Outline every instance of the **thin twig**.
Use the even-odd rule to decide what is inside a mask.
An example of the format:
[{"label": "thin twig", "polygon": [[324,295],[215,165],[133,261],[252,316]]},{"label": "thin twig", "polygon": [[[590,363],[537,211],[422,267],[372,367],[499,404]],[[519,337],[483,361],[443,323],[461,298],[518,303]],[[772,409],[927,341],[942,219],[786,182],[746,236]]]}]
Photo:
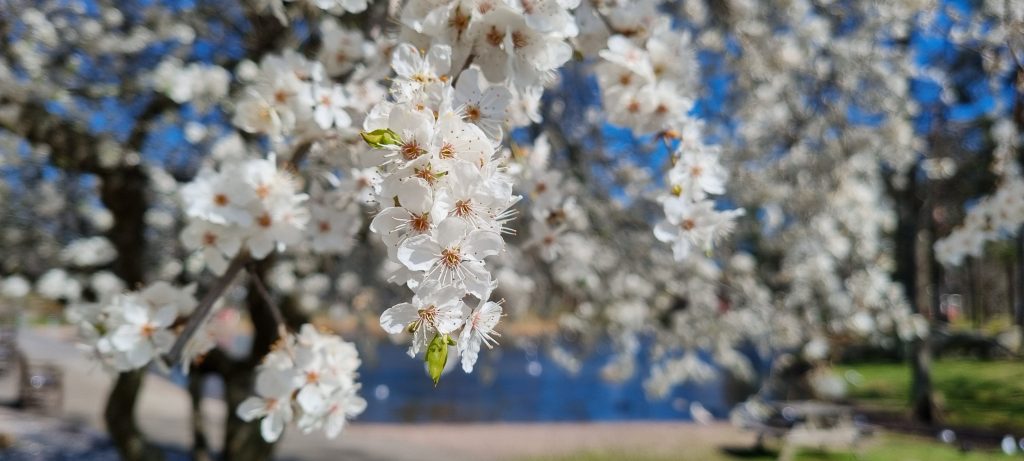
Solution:
[{"label": "thin twig", "polygon": [[1020,70],[1024,70],[1024,62],[1019,58],[1012,45],[1011,46],[1008,42],[1007,47],[1009,52],[1014,62]]},{"label": "thin twig", "polygon": [[300,164],[309,153],[314,142],[312,139],[302,139],[293,149],[291,155],[286,163],[285,169],[291,172],[298,172]]},{"label": "thin twig", "polygon": [[278,327],[278,333],[280,338],[285,338],[287,334],[287,327],[283,315],[263,282],[259,274],[252,265],[248,265],[247,270],[256,288],[257,293],[263,300]]},{"label": "thin twig", "polygon": [[166,364],[172,366],[180,362],[185,347],[188,342],[202,326],[211,312],[214,305],[232,283],[242,269],[249,261],[249,252],[243,248],[231,261],[224,274],[220,276],[206,293],[188,320],[183,331],[178,337],[169,352],[165,357]]}]

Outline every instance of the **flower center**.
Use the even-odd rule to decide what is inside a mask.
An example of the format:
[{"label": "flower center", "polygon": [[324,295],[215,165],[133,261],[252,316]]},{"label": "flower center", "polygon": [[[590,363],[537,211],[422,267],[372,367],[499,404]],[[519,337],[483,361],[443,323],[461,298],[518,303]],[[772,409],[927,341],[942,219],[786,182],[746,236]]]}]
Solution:
[{"label": "flower center", "polygon": [[229,198],[224,194],[220,193],[219,193],[215,195],[213,199],[214,203],[218,206],[225,206],[229,204],[230,202]]},{"label": "flower center", "polygon": [[432,325],[435,323],[436,313],[437,315],[437,309],[435,305],[431,304],[424,308],[419,310],[418,314],[422,321]]},{"label": "flower center", "polygon": [[283,90],[277,90],[274,94],[274,100],[279,104],[284,104],[288,101],[289,97],[289,93]]},{"label": "flower center", "polygon": [[472,212],[472,206],[471,199],[457,201],[454,206],[454,214],[457,216],[464,217]]},{"label": "flower center", "polygon": [[428,213],[424,213],[420,215],[412,214],[409,222],[409,226],[414,232],[421,233],[425,233],[429,230],[430,224]]},{"label": "flower center", "polygon": [[681,226],[684,230],[690,231],[696,227],[696,223],[693,219],[689,219],[689,218],[682,221]]},{"label": "flower center", "polygon": [[441,263],[447,268],[452,269],[456,267],[460,264],[462,259],[460,253],[460,249],[457,247],[453,247],[442,250],[441,255]]},{"label": "flower center", "polygon": [[520,31],[514,31],[512,34],[512,39],[513,47],[518,50],[528,45],[529,41],[527,35]]},{"label": "flower center", "polygon": [[272,117],[271,109],[266,106],[261,106],[257,112],[257,116],[260,120],[267,121],[271,121]]},{"label": "flower center", "polygon": [[487,43],[494,47],[500,47],[504,39],[505,34],[493,25],[485,36]]},{"label": "flower center", "polygon": [[470,16],[463,13],[460,8],[456,8],[455,12],[448,21],[448,26],[457,32],[457,34],[461,39],[461,34],[467,30],[470,22]]},{"label": "flower center", "polygon": [[442,146],[439,152],[439,157],[443,159],[449,159],[454,158],[456,153],[454,145],[450,143],[446,142],[442,144]]},{"label": "flower center", "polygon": [[429,165],[424,168],[414,168],[414,175],[424,180],[429,184],[433,185],[437,178],[437,175],[432,171],[432,167]]},{"label": "flower center", "polygon": [[257,219],[257,224],[262,227],[266,228],[270,227],[272,223],[272,219],[267,212],[262,213]]},{"label": "flower center", "polygon": [[403,144],[400,149],[402,155],[405,160],[409,161],[413,160],[417,158],[421,155],[425,153],[424,149],[422,148],[416,140],[412,140]]},{"label": "flower center", "polygon": [[267,198],[270,193],[270,188],[267,184],[261,183],[255,188],[255,192],[258,198],[262,200]]}]

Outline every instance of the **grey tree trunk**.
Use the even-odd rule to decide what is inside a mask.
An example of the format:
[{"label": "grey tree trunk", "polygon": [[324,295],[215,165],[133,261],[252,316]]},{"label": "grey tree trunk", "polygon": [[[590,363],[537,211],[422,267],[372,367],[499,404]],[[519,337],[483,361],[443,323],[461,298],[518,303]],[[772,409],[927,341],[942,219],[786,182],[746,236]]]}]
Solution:
[{"label": "grey tree trunk", "polygon": [[[113,271],[132,290],[144,282],[146,248],[144,215],[148,206],[147,196],[148,178],[143,170],[137,166],[104,171],[101,175],[101,199],[114,218],[113,224],[107,235],[117,250],[118,256],[113,263]],[[107,401],[104,417],[108,431],[122,459],[129,461],[158,461],[163,459],[162,453],[147,442],[136,422],[134,409],[145,375],[145,369],[120,373]]]},{"label": "grey tree trunk", "polygon": [[[924,203],[918,193],[918,185],[912,174],[906,189],[894,191],[893,196],[896,201],[898,220],[895,238],[896,277],[903,287],[906,295],[915,313],[922,313],[918,290],[918,280],[920,267],[918,263],[917,248],[918,237],[921,230],[918,224],[921,220]],[[931,424],[936,418],[930,369],[931,365],[931,346],[928,340],[916,340],[910,344],[911,351],[910,356],[912,375],[910,407],[915,420]]]},{"label": "grey tree trunk", "polygon": [[145,370],[136,370],[119,374],[114,387],[109,395],[104,415],[108,430],[121,458],[130,461],[159,461],[164,459],[162,452],[148,443],[136,424],[134,412],[136,401],[144,379]]},{"label": "grey tree trunk", "polygon": [[[1015,300],[1015,322],[1019,329],[1021,334],[1024,334],[1024,224],[1018,231],[1016,242],[1016,281],[1015,286],[1010,287],[1010,291],[1016,291]],[[1024,349],[1024,341],[1021,341],[1021,348]]]}]

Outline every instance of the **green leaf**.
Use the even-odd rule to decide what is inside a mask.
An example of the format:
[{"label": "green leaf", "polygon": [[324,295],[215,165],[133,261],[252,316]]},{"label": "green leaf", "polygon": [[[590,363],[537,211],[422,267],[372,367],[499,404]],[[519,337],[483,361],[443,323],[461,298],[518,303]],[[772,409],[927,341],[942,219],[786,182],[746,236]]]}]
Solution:
[{"label": "green leaf", "polygon": [[402,141],[399,135],[390,129],[385,128],[367,132],[361,132],[361,136],[366,143],[372,147],[377,149],[381,149],[389,146],[402,144]]}]

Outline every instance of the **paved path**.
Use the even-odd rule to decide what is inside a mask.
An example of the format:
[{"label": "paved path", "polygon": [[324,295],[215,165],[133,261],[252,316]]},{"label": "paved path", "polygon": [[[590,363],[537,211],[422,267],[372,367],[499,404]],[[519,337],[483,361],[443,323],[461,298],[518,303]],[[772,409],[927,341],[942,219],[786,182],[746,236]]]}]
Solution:
[{"label": "paved path", "polygon": [[[744,444],[753,439],[725,424],[699,426],[687,423],[663,423],[645,422],[623,423],[493,424],[362,424],[357,422],[347,428],[338,440],[329,440],[318,433],[304,435],[293,430],[287,432],[278,450],[281,459],[311,460],[420,461],[438,460],[449,461],[488,459],[514,459],[538,455],[609,449],[624,451],[641,448],[648,452],[678,453],[696,446],[712,449],[722,444]],[[64,370],[65,389],[63,421],[76,421],[95,434],[103,430],[102,410],[112,378],[95,366],[70,340],[65,330],[24,330],[19,336],[19,343],[31,360],[54,363]],[[137,411],[141,428],[154,442],[167,446],[187,447],[191,445],[190,402],[186,392],[160,376],[150,375],[145,382]],[[218,449],[222,435],[219,430],[226,410],[222,401],[206,398],[203,408],[212,441]],[[15,418],[0,418],[0,432],[12,433],[10,424],[18,424]]]}]

